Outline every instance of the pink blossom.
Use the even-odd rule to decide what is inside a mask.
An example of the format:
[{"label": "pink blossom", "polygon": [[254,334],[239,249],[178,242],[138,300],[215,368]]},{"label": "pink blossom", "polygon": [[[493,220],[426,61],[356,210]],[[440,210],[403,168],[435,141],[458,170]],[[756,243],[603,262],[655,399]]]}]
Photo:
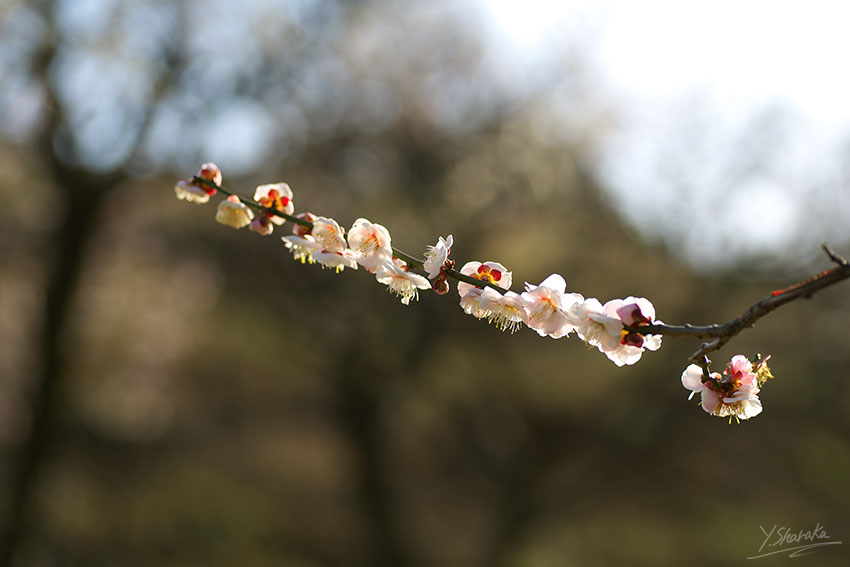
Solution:
[{"label": "pink blossom", "polygon": [[409,272],[406,265],[402,262],[394,259],[394,261],[385,262],[377,266],[375,272],[377,281],[388,286],[388,291],[400,297],[403,304],[408,305],[411,299],[418,299],[418,289],[429,289],[431,286],[430,282],[423,276]]},{"label": "pink blossom", "polygon": [[727,371],[735,380],[742,379],[747,375],[753,373],[753,364],[745,355],[737,355],[733,356],[727,368]]},{"label": "pink blossom", "polygon": [[746,420],[761,413],[762,406],[758,396],[760,389],[752,364],[744,355],[735,355],[722,373],[713,372],[707,378],[699,365],[688,365],[681,377],[683,386],[691,392],[689,399],[696,393],[701,393],[701,405],[706,412],[712,415]]},{"label": "pink blossom", "polygon": [[317,243],[319,243],[323,249],[329,252],[341,252],[346,249],[346,243],[342,229],[335,220],[325,217],[319,216],[313,222],[313,227],[310,233]]},{"label": "pink blossom", "polygon": [[[322,251],[322,245],[316,241],[312,234],[312,227],[303,225],[298,223],[293,223],[292,236],[282,237],[282,240],[287,248],[292,252],[294,259],[299,260],[303,263],[314,263],[313,253]],[[313,223],[318,219],[315,214],[308,212],[301,212],[294,217]]]},{"label": "pink blossom", "polygon": [[[220,168],[215,164],[211,162],[207,162],[202,165],[196,177],[212,182],[215,186],[220,187],[222,182],[222,173]],[[215,189],[209,189],[208,192],[211,191],[210,195],[215,193]]]},{"label": "pink blossom", "polygon": [[432,280],[436,278],[440,273],[441,269],[448,258],[453,241],[453,237],[450,233],[446,239],[440,236],[436,245],[432,246],[428,246],[425,252],[424,270],[428,273],[428,278]]},{"label": "pink blossom", "polygon": [[348,232],[348,245],[354,252],[358,263],[371,273],[375,273],[376,268],[380,265],[391,261],[392,257],[391,238],[387,229],[383,226],[363,218],[357,218]]},{"label": "pink blossom", "polygon": [[[210,197],[217,192],[216,188],[210,186],[196,181],[194,180],[179,180],[174,187],[177,198],[189,202],[200,204],[208,202]],[[217,187],[221,187],[222,177],[221,170],[213,163],[205,163],[201,167],[196,176],[210,182]]]},{"label": "pink blossom", "polygon": [[313,255],[316,252],[320,252],[322,248],[311,235],[307,234],[303,236],[298,236],[294,235],[281,238],[287,248],[292,252],[294,259],[302,262],[311,264],[315,262]]},{"label": "pink blossom", "polygon": [[481,298],[483,290],[474,286],[470,286],[471,289],[465,294],[461,296],[460,304],[464,311],[466,313],[480,319],[488,316],[489,312],[481,307]]},{"label": "pink blossom", "polygon": [[[255,189],[254,200],[267,209],[272,209],[290,215],[294,212],[293,194],[287,183],[279,182],[280,183],[260,185]],[[273,225],[283,225],[286,220],[282,217],[263,211],[259,211],[257,216],[251,224],[250,229],[263,235],[268,235],[272,233],[273,229]]]},{"label": "pink blossom", "polygon": [[[511,285],[512,275],[503,265],[497,262],[479,262],[473,261],[465,264],[460,271],[463,274],[476,279],[496,285],[504,289],[509,289]],[[458,282],[458,293],[462,297],[472,289],[477,288],[474,285],[463,282]]]},{"label": "pink blossom", "polygon": [[333,251],[325,249],[313,252],[312,257],[315,261],[321,264],[323,268],[333,268],[338,273],[344,270],[344,268],[348,268],[356,270],[358,266],[353,252],[347,248],[339,251]]},{"label": "pink blossom", "polygon": [[264,212],[259,212],[255,218],[251,222],[249,228],[252,231],[264,236],[272,235],[273,229],[273,224],[271,221],[272,215],[269,215]]},{"label": "pink blossom", "polygon": [[[465,264],[460,270],[462,274],[496,285],[504,289],[509,289],[511,283],[512,275],[503,265],[497,262],[477,262],[473,261]],[[494,305],[492,301],[482,306],[483,288],[464,282],[458,282],[458,292],[461,298],[460,303],[465,312],[478,318],[489,317],[492,313],[489,308]]]},{"label": "pink blossom", "polygon": [[[312,230],[312,226],[307,226],[297,223],[293,223],[292,233],[297,236],[303,236],[311,234]],[[298,219],[307,221],[311,224],[317,220],[317,216],[309,212],[303,212],[293,215]]]},{"label": "pink blossom", "polygon": [[253,218],[253,214],[251,210],[239,200],[238,196],[232,195],[219,204],[215,220],[220,223],[238,229],[248,225]]},{"label": "pink blossom", "polygon": [[653,323],[655,314],[654,306],[645,298],[628,297],[609,301],[603,306],[596,298],[589,298],[582,302],[575,302],[570,309],[569,313],[578,335],[590,345],[596,347],[618,366],[631,365],[638,361],[645,350],[657,350],[661,345],[661,335],[644,335],[638,332],[625,330],[624,325],[636,327]]},{"label": "pink blossom", "polygon": [[508,291],[502,294],[492,288],[488,287],[483,289],[479,301],[479,308],[481,312],[485,312],[489,323],[495,324],[502,331],[509,329],[511,333],[516,332],[523,323],[528,323],[524,302],[520,296],[514,292]]},{"label": "pink blossom", "polygon": [[176,197],[181,200],[198,204],[203,204],[209,201],[209,195],[204,187],[191,181],[181,180],[176,183],[174,188]]},{"label": "pink blossom", "polygon": [[567,312],[573,304],[583,302],[584,298],[579,294],[573,293],[565,294],[566,283],[563,277],[557,274],[552,274],[537,286],[526,283],[526,291],[521,294],[524,304],[528,326],[537,331],[540,336],[549,336],[553,338],[560,338],[567,335],[576,328]]}]

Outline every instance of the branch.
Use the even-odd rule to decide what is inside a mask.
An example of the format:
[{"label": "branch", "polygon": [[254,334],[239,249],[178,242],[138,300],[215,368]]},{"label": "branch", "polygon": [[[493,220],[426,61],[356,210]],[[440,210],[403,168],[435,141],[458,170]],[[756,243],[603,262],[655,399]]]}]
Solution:
[{"label": "branch", "polygon": [[[686,325],[669,325],[661,323],[630,325],[622,325],[626,331],[640,335],[652,335],[687,336],[713,339],[704,343],[700,347],[689,359],[689,363],[695,363],[706,369],[709,362],[707,354],[719,349],[743,330],[754,326],[756,321],[781,306],[800,298],[809,298],[819,291],[846,279],[850,278],[850,263],[831,249],[825,242],[822,247],[829,258],[836,266],[781,290],[777,290],[755,304],[739,317],[723,324],[715,324],[704,326]],[[253,200],[245,198],[230,190],[198,176],[193,176],[193,182],[237,197],[247,206],[270,215],[274,215],[309,228],[313,228],[313,222],[290,215],[269,207],[265,207]],[[503,294],[508,291],[494,284],[467,276],[451,268],[445,272],[447,276],[477,287],[490,287]],[[422,269],[424,264],[421,260],[393,247],[393,254],[415,268]]]},{"label": "branch", "polygon": [[[256,210],[288,220],[296,224],[312,229],[313,225],[311,221],[288,214],[271,207],[266,207],[255,201],[198,176],[193,176],[193,182],[218,190],[225,194],[238,197],[243,204]],[[445,272],[449,277],[480,288],[487,287],[492,288],[504,295],[507,290],[489,282],[470,277],[456,270],[452,269]],[[392,246],[393,255],[417,269],[423,269],[424,265],[422,260],[414,257]]]},{"label": "branch", "polygon": [[786,288],[772,292],[769,296],[759,301],[737,318],[723,324],[715,324],[706,326],[653,324],[636,327],[625,326],[626,330],[648,334],[656,334],[674,336],[690,336],[698,338],[710,338],[714,340],[706,342],[690,357],[689,362],[701,364],[707,354],[719,349],[733,337],[743,330],[754,326],[756,321],[786,303],[802,298],[811,298],[815,293],[844,280],[850,278],[850,263],[832,250],[826,242],[821,246],[829,259],[837,265],[816,275],[796,283]]}]

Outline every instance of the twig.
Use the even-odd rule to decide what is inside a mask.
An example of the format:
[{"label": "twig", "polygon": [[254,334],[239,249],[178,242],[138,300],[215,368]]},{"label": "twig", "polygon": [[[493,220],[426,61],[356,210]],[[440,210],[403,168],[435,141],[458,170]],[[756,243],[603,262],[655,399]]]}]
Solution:
[{"label": "twig", "polygon": [[688,324],[679,326],[661,324],[643,325],[639,327],[624,327],[628,330],[648,334],[658,334],[672,336],[690,336],[698,338],[709,338],[713,340],[704,343],[690,358],[689,362],[697,363],[709,353],[719,349],[744,329],[753,327],[756,321],[781,306],[800,298],[811,298],[815,293],[846,279],[850,278],[850,263],[832,250],[826,242],[822,246],[829,259],[838,265],[783,289],[772,292],[770,296],[760,300],[739,317],[723,324],[716,324],[705,326],[696,326]]}]

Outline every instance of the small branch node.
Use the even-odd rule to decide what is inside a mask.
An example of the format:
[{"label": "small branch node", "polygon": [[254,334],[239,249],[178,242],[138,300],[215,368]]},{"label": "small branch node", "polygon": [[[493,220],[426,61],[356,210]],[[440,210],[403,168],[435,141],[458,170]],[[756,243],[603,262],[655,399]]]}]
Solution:
[{"label": "small branch node", "polygon": [[821,246],[824,251],[830,259],[832,261],[841,266],[846,266],[850,265],[847,260],[842,257],[833,251],[827,242],[823,242]]}]

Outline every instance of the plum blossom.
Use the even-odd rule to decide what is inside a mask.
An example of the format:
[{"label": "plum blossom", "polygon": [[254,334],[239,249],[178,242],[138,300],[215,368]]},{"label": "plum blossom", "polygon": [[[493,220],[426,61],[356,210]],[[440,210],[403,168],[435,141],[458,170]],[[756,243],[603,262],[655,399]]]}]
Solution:
[{"label": "plum blossom", "polygon": [[324,250],[331,252],[340,252],[346,249],[346,243],[342,229],[336,221],[327,217],[319,216],[313,222],[313,226],[310,233],[317,243],[319,243]]},{"label": "plum blossom", "polygon": [[325,268],[334,268],[338,273],[345,268],[357,269],[357,263],[355,253],[347,248],[342,229],[335,220],[324,217],[317,217],[311,213],[301,213],[295,217],[312,222],[312,228],[298,224],[293,227],[293,236],[282,237],[282,241],[293,254],[294,259],[299,260],[303,263],[311,263],[318,262]]},{"label": "plum blossom", "polygon": [[487,317],[490,313],[481,307],[481,303],[480,302],[483,290],[474,286],[469,286],[472,288],[467,293],[461,296],[460,304],[464,311],[466,313],[480,319]]},{"label": "plum blossom", "polygon": [[511,333],[516,332],[523,323],[528,324],[527,314],[525,310],[525,304],[520,295],[510,291],[503,294],[487,286],[481,293],[479,301],[479,311],[485,313],[489,323],[495,324],[502,331],[509,329]]},{"label": "plum blossom", "polygon": [[568,312],[572,305],[585,301],[582,295],[575,293],[565,294],[566,283],[563,277],[557,274],[552,274],[536,286],[526,282],[526,291],[521,294],[524,306],[528,326],[538,332],[539,336],[549,336],[553,338],[561,338],[567,335],[576,328]]},{"label": "plum blossom", "polygon": [[591,346],[598,346],[603,345],[605,349],[612,349],[616,347],[622,326],[622,322],[618,318],[605,317],[603,305],[595,298],[586,298],[583,302],[574,304],[570,308],[569,313],[573,321],[576,332],[581,339]]},{"label": "plum blossom", "polygon": [[407,265],[396,259],[392,261],[385,262],[377,266],[375,272],[377,281],[388,286],[388,291],[400,297],[403,304],[408,305],[411,299],[418,299],[418,289],[429,289],[431,286],[430,282],[423,276],[409,272]]},{"label": "plum blossom", "polygon": [[232,195],[218,205],[217,213],[215,219],[218,222],[237,229],[245,227],[250,223],[254,216],[250,208],[243,204],[237,196]]},{"label": "plum blossom", "polygon": [[[174,187],[176,196],[179,199],[198,204],[203,204],[209,201],[210,196],[215,194],[218,190],[208,185],[193,180],[179,180]],[[204,163],[196,176],[212,183],[217,187],[221,187],[222,177],[220,168],[213,163]]]},{"label": "plum blossom", "polygon": [[295,222],[291,233],[297,236],[302,236],[311,234],[312,230],[312,223],[317,220],[317,216],[310,212],[303,212],[295,215],[295,218],[309,222],[309,227]]},{"label": "plum blossom", "polygon": [[213,183],[215,185],[220,187],[222,182],[222,173],[220,168],[215,164],[211,162],[207,162],[202,165],[197,175],[200,178]]},{"label": "plum blossom", "polygon": [[323,268],[334,268],[337,273],[341,272],[347,267],[356,270],[358,266],[354,253],[348,248],[338,251],[332,251],[325,249],[318,251],[314,251],[312,255],[313,260],[321,264]]},{"label": "plum blossom", "polygon": [[366,218],[357,218],[348,232],[348,245],[352,249],[359,264],[371,273],[376,273],[377,267],[392,260],[391,238],[387,229],[380,224],[372,223]]},{"label": "plum blossom", "polygon": [[432,246],[428,246],[425,252],[424,270],[428,273],[428,278],[432,280],[438,276],[450,253],[450,249],[453,243],[453,237],[450,233],[446,239],[440,236],[436,245]]},{"label": "plum blossom", "polygon": [[273,227],[271,222],[269,216],[264,213],[259,213],[251,222],[249,228],[252,231],[264,236],[270,235],[273,231]]},{"label": "plum blossom", "polygon": [[314,252],[321,251],[321,246],[311,235],[307,234],[303,236],[297,236],[295,235],[282,237],[282,240],[287,248],[291,251],[295,260],[299,260],[302,263],[315,263],[313,256]]},{"label": "plum blossom", "polygon": [[[512,273],[508,271],[503,265],[497,262],[482,262],[473,261],[465,263],[460,272],[465,275],[486,282],[496,285],[506,290],[510,288],[512,279]],[[462,297],[472,289],[480,289],[475,286],[465,282],[458,282],[458,293]]]},{"label": "plum blossom", "polygon": [[[263,207],[291,215],[294,211],[293,194],[288,184],[279,181],[279,183],[260,185],[255,189],[254,200]],[[256,217],[251,224],[250,229],[262,235],[270,235],[273,230],[273,225],[283,225],[286,219],[264,211],[259,211]]]},{"label": "plum blossom", "polygon": [[644,298],[627,297],[626,299],[617,299],[607,302],[604,306],[594,297],[572,304],[569,314],[580,338],[590,345],[596,347],[618,366],[635,364],[641,357],[644,350],[657,350],[661,345],[661,335],[644,335],[640,333],[626,330],[623,326],[637,327],[659,322],[654,320],[655,310],[651,302]]},{"label": "plum blossom", "polygon": [[[282,240],[287,248],[291,251],[295,260],[299,260],[303,263],[314,263],[313,253],[322,249],[321,244],[317,243],[311,233],[313,227],[295,223],[293,223],[292,236],[282,237]],[[310,212],[303,212],[295,215],[295,217],[312,223],[318,218]]]},{"label": "plum blossom", "polygon": [[[473,261],[465,264],[460,270],[462,274],[496,285],[504,289],[509,289],[511,283],[512,275],[502,264],[495,262],[479,262]],[[466,313],[480,319],[490,316],[492,312],[487,307],[494,307],[495,303],[489,302],[482,306],[483,288],[464,282],[458,282],[458,292],[461,298],[459,303]]]},{"label": "plum blossom", "polygon": [[198,204],[203,204],[209,201],[210,196],[207,192],[205,187],[201,186],[200,184],[196,184],[192,181],[181,180],[177,181],[174,187],[176,197],[181,200]]},{"label": "plum blossom", "polygon": [[755,369],[751,361],[743,355],[735,355],[721,374],[716,372],[708,374],[699,366],[694,364],[688,366],[683,373],[681,378],[683,386],[691,392],[689,400],[697,393],[701,393],[701,405],[706,412],[715,416],[747,420],[761,413],[762,405],[758,397],[760,390],[760,376],[772,376],[766,365],[766,359],[762,359]]}]

